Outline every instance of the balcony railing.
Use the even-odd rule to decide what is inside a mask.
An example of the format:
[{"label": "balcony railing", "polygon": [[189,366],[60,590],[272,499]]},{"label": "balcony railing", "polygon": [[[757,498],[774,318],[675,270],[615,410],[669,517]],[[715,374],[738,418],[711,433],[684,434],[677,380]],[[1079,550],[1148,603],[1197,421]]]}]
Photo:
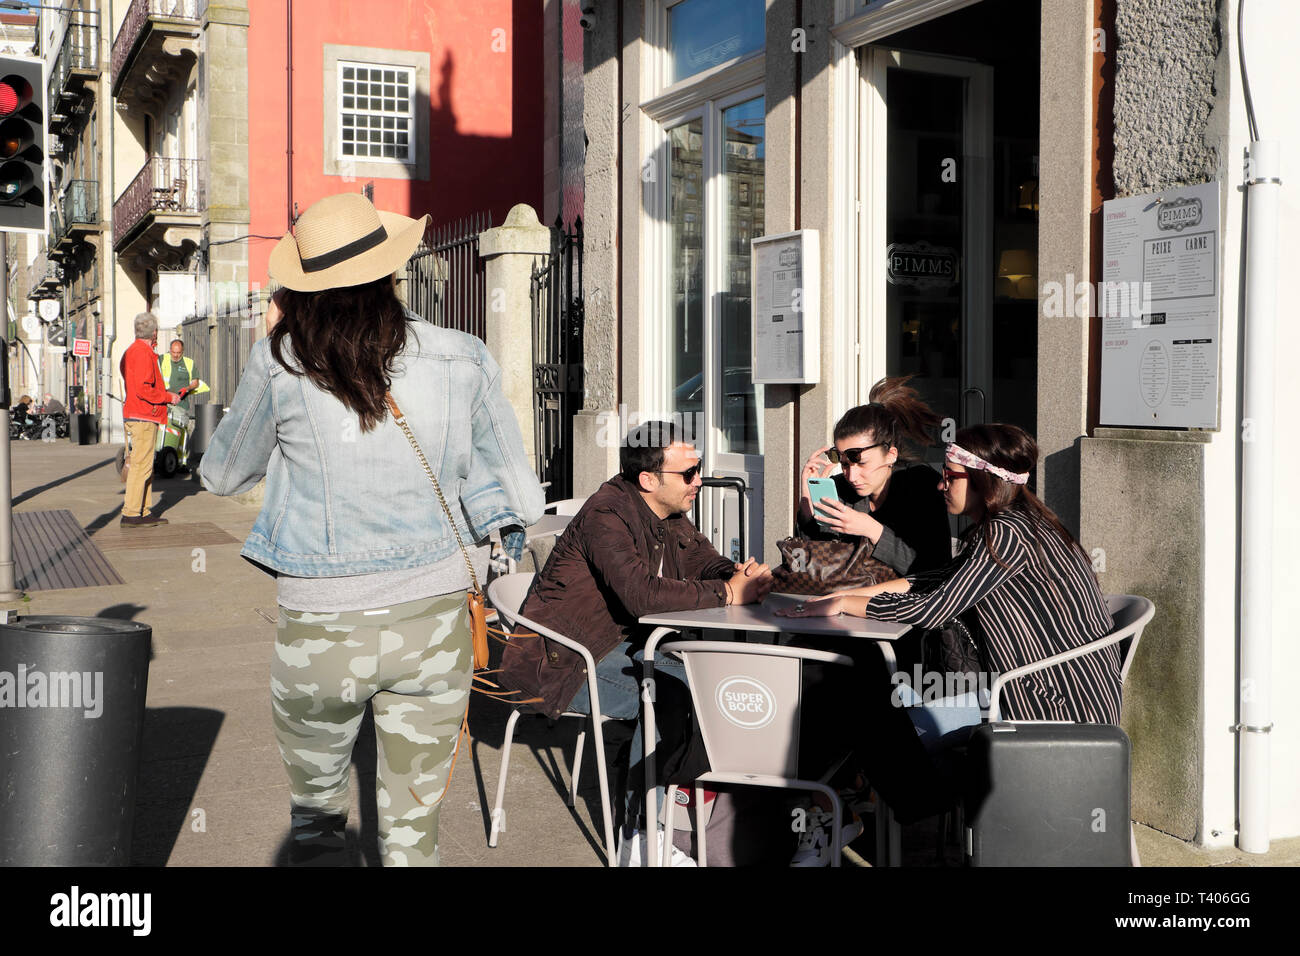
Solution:
[{"label": "balcony railing", "polygon": [[56,223],[59,230],[54,233],[56,242],[64,240],[77,225],[93,227],[97,226],[100,220],[99,211],[99,185],[97,181],[89,180],[72,180],[57,207]]},{"label": "balcony railing", "polygon": [[114,85],[118,81],[151,19],[182,21],[200,23],[207,4],[206,0],[132,0],[122,24],[113,42],[111,63]]},{"label": "balcony railing", "polygon": [[155,157],[149,160],[113,205],[113,238],[115,247],[138,226],[145,217],[152,214],[198,214],[204,209],[205,194],[201,160]]},{"label": "balcony railing", "polygon": [[[68,80],[75,72],[93,74],[98,71],[98,23],[80,20],[70,24],[50,74],[48,102],[53,113],[61,95],[68,91]],[[79,16],[87,16],[79,11]]]}]

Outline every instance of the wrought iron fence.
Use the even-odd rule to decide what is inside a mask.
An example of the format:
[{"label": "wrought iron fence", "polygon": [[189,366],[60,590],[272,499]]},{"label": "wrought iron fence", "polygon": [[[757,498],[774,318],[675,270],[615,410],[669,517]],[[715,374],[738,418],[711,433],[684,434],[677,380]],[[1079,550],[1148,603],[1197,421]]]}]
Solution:
[{"label": "wrought iron fence", "polygon": [[117,82],[150,18],[161,18],[200,22],[207,5],[206,0],[133,0],[113,41],[111,60],[113,83]]},{"label": "wrought iron fence", "polygon": [[50,75],[48,90],[48,101],[52,115],[56,112],[53,108],[63,94],[68,78],[74,69],[92,73],[98,70],[98,17],[96,13],[85,11],[73,11],[74,20],[69,24]]},{"label": "wrought iron fence", "polygon": [[568,231],[558,219],[552,230],[551,252],[544,262],[534,265],[531,286],[534,373],[533,408],[534,413],[536,468],[539,480],[548,484],[548,501],[562,500],[572,496],[572,420],[582,401],[582,337],[584,310],[582,221],[579,217]]},{"label": "wrought iron fence", "polygon": [[211,388],[205,399],[214,404],[228,405],[232,400],[254,344],[263,334],[264,303],[259,293],[252,293],[232,307],[228,306],[211,315],[192,316],[179,324],[178,335],[184,345],[186,355],[193,358],[199,375]]},{"label": "wrought iron fence", "polygon": [[479,234],[492,227],[491,214],[484,212],[429,231],[408,265],[408,303],[411,310],[432,324],[467,332],[486,340],[486,294],[483,264],[478,255]]},{"label": "wrought iron fence", "polygon": [[201,160],[152,156],[113,205],[113,237],[115,247],[151,212],[198,213],[203,210],[205,190]]}]

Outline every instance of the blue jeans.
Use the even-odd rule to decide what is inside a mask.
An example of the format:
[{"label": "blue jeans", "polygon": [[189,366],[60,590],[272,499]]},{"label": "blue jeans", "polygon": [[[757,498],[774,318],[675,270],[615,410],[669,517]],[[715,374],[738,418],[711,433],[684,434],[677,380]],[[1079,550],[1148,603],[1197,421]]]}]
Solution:
[{"label": "blue jeans", "polygon": [[[618,801],[613,797],[621,790],[625,791],[626,829],[637,826],[644,790],[643,743],[642,723],[639,719],[643,653],[632,642],[624,641],[596,663],[596,680],[602,716],[625,723],[622,729],[606,723],[603,728],[607,769],[610,775],[611,807],[618,808]],[[656,654],[655,667],[656,699],[656,716],[683,713],[690,703],[684,666],[678,659]],[[591,714],[589,685],[585,681],[568,706],[568,711]],[[657,719],[656,740],[657,746],[663,737]],[[659,806],[663,803],[664,787],[657,788]],[[627,722],[631,723],[629,747]],[[664,766],[660,756],[658,766]]]}]

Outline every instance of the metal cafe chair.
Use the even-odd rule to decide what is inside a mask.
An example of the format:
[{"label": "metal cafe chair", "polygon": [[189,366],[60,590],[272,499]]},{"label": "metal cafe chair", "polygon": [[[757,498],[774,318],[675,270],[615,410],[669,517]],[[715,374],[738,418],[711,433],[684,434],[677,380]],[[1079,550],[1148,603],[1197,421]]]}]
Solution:
[{"label": "metal cafe chair", "polygon": [[[1144,596],[1125,594],[1108,594],[1104,596],[1113,620],[1112,630],[1104,637],[1081,646],[1008,671],[997,676],[991,686],[988,722],[997,722],[1001,719],[1002,689],[1010,681],[1101,650],[1119,643],[1121,650],[1121,686],[1125,682],[1145,627],[1155,614],[1154,603]],[[1131,830],[1131,845],[1133,865],[1141,865],[1136,842]],[[1018,721],[1014,723],[1034,723]]]},{"label": "metal cafe chair", "polygon": [[[695,805],[703,808],[702,784],[713,783],[820,792],[832,806],[832,866],[839,866],[842,805],[837,791],[824,780],[809,780],[798,777],[801,671],[804,662],[854,666],[851,657],[802,647],[748,644],[740,642],[684,640],[659,645],[658,652],[679,658],[684,664],[696,718],[711,770],[695,779]],[[647,820],[657,820],[654,762],[649,756],[649,742],[654,740],[653,661],[658,638],[673,632],[665,630],[652,636],[645,650],[646,672],[642,695],[648,756],[646,762]],[[650,853],[650,865],[668,865],[678,785],[666,789],[663,857]],[[700,867],[708,864],[705,826],[695,825]]]},{"label": "metal cafe chair", "polygon": [[[534,577],[534,573],[513,573],[496,578],[487,585],[488,598],[506,629],[521,628],[534,632],[581,655],[585,662],[592,713],[564,712],[561,716],[590,720],[594,741],[607,860],[610,867],[615,866],[617,849],[614,839],[602,729],[604,718],[601,712],[597,686],[595,661],[584,646],[523,616],[520,610]],[[500,833],[506,830],[504,798],[512,744],[516,726],[522,710],[515,705],[508,719],[505,731],[500,771],[488,842],[489,847],[496,847]],[[576,804],[586,733],[585,728],[578,733],[566,802],[571,808]]]}]

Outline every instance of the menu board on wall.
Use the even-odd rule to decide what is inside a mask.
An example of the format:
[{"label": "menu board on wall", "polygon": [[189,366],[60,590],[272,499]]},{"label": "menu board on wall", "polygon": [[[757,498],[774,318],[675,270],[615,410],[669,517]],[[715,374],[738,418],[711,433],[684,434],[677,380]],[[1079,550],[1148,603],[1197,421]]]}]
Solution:
[{"label": "menu board on wall", "polygon": [[816,384],[820,371],[819,257],[818,234],[814,229],[752,239],[751,250],[753,380],[755,384]]},{"label": "menu board on wall", "polygon": [[1097,292],[1096,307],[1102,323],[1100,423],[1104,425],[1217,429],[1219,424],[1220,288],[1221,236],[1219,218],[1219,182],[1210,183],[1106,202],[1103,209],[1103,281]]}]

